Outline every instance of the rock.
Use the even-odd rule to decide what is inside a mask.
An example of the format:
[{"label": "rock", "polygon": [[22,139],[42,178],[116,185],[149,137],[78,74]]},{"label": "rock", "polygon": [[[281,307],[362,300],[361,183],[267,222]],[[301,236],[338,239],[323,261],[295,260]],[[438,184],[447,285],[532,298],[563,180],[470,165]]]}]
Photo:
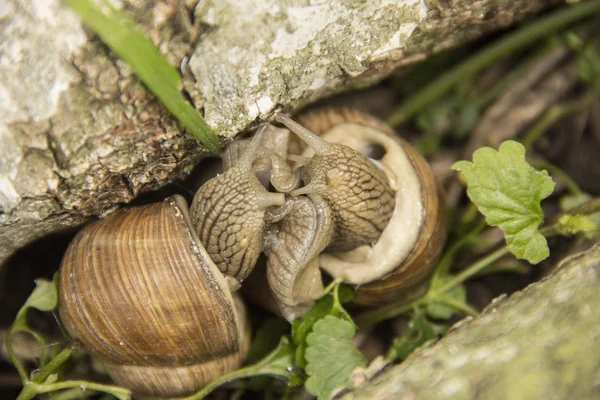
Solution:
[{"label": "rock", "polygon": [[551,400],[600,399],[600,365],[597,358],[600,353],[600,314],[596,311],[600,300],[600,243],[588,250],[564,260],[552,275],[508,297],[497,299],[479,317],[461,321],[436,344],[415,352],[405,361],[374,378],[359,388],[343,396],[343,400],[375,399],[430,400],[482,400],[505,399],[517,400],[540,399]]},{"label": "rock", "polygon": [[[56,0],[5,0],[0,7],[0,266],[16,250],[49,233],[78,226],[91,216],[103,216],[145,191],[154,190],[172,180],[184,177],[205,153],[133,75],[130,69],[79,23],[79,19]],[[282,109],[291,110],[338,92],[368,86],[392,74],[398,67],[424,59],[428,54],[469,41],[495,29],[506,27],[557,2],[553,0],[483,0],[442,2],[418,0],[390,2],[386,0],[362,1],[234,0],[193,2],[156,2],[149,0],[122,0],[123,11],[134,18],[175,67],[183,66],[184,85],[198,109],[204,112],[208,123],[221,135],[230,137],[253,126]],[[195,21],[189,18],[194,9]]]}]

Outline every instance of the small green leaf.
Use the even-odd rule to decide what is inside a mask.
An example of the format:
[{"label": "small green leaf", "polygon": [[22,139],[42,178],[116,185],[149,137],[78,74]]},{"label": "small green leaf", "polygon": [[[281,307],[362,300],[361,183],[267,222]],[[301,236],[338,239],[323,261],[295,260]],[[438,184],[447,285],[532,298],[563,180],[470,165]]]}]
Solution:
[{"label": "small green leaf", "polygon": [[45,312],[52,311],[57,306],[58,296],[54,282],[39,279],[41,280],[35,280],[36,286],[32,293],[27,300],[19,312],[19,313],[23,311],[27,308],[32,307]]},{"label": "small green leaf", "polygon": [[12,326],[13,333],[19,331],[31,331],[27,328],[26,319],[27,310],[32,307],[45,312],[52,311],[57,306],[58,298],[56,287],[54,282],[43,280],[35,280],[36,287],[19,311]]},{"label": "small green leaf", "polygon": [[[442,302],[433,300],[427,303],[426,310],[429,317],[436,319],[448,320],[457,312],[456,308]],[[458,303],[466,304],[466,290],[463,284],[458,284],[446,293],[443,296]],[[435,293],[437,287],[442,287],[451,277],[445,277],[435,281],[434,285],[431,289],[431,293]]]},{"label": "small green leaf", "polygon": [[504,231],[509,251],[519,258],[525,259],[534,265],[549,256],[547,242],[538,230],[544,216],[539,202],[550,195],[554,188],[554,183],[546,171],[537,171],[525,161],[525,149],[520,143],[513,141],[504,141],[498,151],[485,147],[478,149],[473,155],[473,162],[461,161],[454,164],[452,168],[463,172],[468,184],[467,194],[480,211],[484,214],[489,225],[498,226]]},{"label": "small green leaf", "polygon": [[58,374],[57,373],[53,373],[48,376],[44,382],[44,384],[52,384],[56,382],[57,382],[58,378]]},{"label": "small green leaf", "polygon": [[598,230],[598,227],[596,223],[590,216],[584,215],[564,215],[558,220],[559,226],[558,225],[559,232],[563,235],[573,235],[579,233],[589,233]]},{"label": "small green leaf", "polygon": [[314,324],[313,331],[308,335],[307,342],[308,346],[305,354],[307,362],[306,372],[309,377],[305,384],[306,390],[320,400],[329,398],[332,391],[337,387],[350,387],[349,374],[357,367],[363,367],[367,365],[367,361],[354,346],[351,341],[355,333],[355,328],[353,324],[344,319],[331,316],[327,316]]},{"label": "small green leaf", "polygon": [[306,339],[312,330],[315,323],[331,313],[333,306],[333,296],[328,294],[318,299],[308,312],[302,317],[293,321],[292,324],[292,339],[297,346],[296,355],[296,359],[299,365],[304,368],[306,365],[305,355],[306,345]]},{"label": "small green leaf", "polygon": [[420,347],[425,343],[431,340],[436,340],[447,331],[448,327],[446,324],[435,323],[428,319],[426,315],[421,310],[414,313],[408,324],[408,331],[398,338],[395,339],[386,357],[388,361],[404,360],[415,350]]},{"label": "small green leaf", "polygon": [[314,324],[329,315],[345,319],[350,322],[352,321],[349,315],[341,304],[353,301],[354,293],[350,286],[342,284],[340,279],[339,281],[333,282],[329,287],[325,289],[325,295],[318,299],[308,312],[304,314],[301,318],[297,319],[292,322],[292,338],[297,347],[296,352],[296,360],[300,366],[304,368],[306,366],[306,362],[304,354],[307,346],[306,341],[307,337],[312,331]]},{"label": "small green leaf", "polygon": [[276,348],[282,336],[289,332],[290,324],[281,318],[274,317],[267,320],[256,333],[245,361],[248,364],[254,363],[264,357],[270,352]]}]

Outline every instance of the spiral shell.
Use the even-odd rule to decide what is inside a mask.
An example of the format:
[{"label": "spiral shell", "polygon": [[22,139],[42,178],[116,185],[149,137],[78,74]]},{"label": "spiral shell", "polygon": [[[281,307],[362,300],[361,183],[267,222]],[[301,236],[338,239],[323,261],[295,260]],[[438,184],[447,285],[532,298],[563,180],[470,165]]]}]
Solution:
[{"label": "spiral shell", "polygon": [[86,226],[71,243],[61,263],[59,311],[63,324],[74,340],[81,342],[91,354],[105,362],[109,373],[117,383],[127,386],[137,393],[158,396],[180,396],[197,390],[216,377],[240,365],[247,352],[250,333],[244,305],[231,291],[223,275],[212,261],[191,227],[186,203],[179,195],[162,202],[118,211],[104,219]]}]

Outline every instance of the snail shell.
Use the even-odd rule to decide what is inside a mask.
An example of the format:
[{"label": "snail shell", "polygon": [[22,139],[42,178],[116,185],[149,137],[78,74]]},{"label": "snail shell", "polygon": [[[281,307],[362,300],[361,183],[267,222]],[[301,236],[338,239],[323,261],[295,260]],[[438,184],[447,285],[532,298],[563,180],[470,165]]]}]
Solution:
[{"label": "snail shell", "polygon": [[363,305],[378,305],[420,295],[426,289],[428,280],[441,254],[446,239],[446,212],[442,192],[429,165],[411,145],[399,138],[391,128],[373,116],[357,110],[332,108],[308,113],[298,119],[302,125],[328,142],[344,144],[367,155],[375,156],[375,161],[386,174],[395,193],[395,208],[392,218],[375,244],[371,246],[362,246],[348,252],[322,253],[320,257],[320,266],[334,277],[344,276],[347,283],[358,285],[355,294],[355,303]]},{"label": "snail shell", "polygon": [[162,202],[118,211],[104,219],[86,226],[71,243],[61,263],[59,311],[63,323],[72,338],[82,343],[89,352],[106,363],[108,372],[117,383],[129,387],[136,393],[155,396],[181,396],[198,390],[211,380],[240,365],[248,350],[250,339],[250,330],[244,305],[231,291],[225,278],[211,259],[192,229],[185,200],[178,195]]},{"label": "snail shell", "polygon": [[[292,222],[300,217],[291,212],[268,231],[265,249],[268,256],[266,273],[282,314],[290,320],[301,316],[320,294],[302,288],[315,288],[321,280],[321,273],[315,264],[335,278],[342,277],[345,282],[356,285],[355,302],[361,305],[376,305],[416,296],[426,289],[428,279],[441,253],[445,239],[445,207],[433,174],[425,160],[407,143],[396,136],[392,129],[376,118],[357,110],[329,108],[312,112],[299,117],[300,125],[285,117],[277,118],[312,148],[290,142],[289,151],[298,151],[303,164],[301,172],[305,186],[289,193],[312,203],[315,208],[326,212],[302,214],[303,223]],[[310,222],[320,225],[334,224],[330,236],[322,234],[315,227],[308,229]],[[351,169],[361,172],[357,174],[351,173],[341,179],[329,179],[339,171]],[[317,157],[318,168],[312,167],[312,157]],[[352,240],[360,236],[368,238],[367,242]],[[348,154],[352,154],[347,163],[343,162]],[[349,217],[340,218],[342,211]],[[324,147],[323,142],[332,143]],[[327,177],[329,171],[336,172]]]}]

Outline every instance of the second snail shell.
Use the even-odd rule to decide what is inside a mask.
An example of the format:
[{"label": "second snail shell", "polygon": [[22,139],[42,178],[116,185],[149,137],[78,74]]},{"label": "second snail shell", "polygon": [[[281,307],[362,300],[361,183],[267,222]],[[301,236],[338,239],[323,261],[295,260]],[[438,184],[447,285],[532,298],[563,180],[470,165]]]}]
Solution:
[{"label": "second snail shell", "polygon": [[[362,282],[358,279],[350,282],[359,285],[355,292],[355,303],[363,305],[372,305],[383,304],[419,295],[427,288],[426,282],[440,257],[446,239],[446,213],[443,192],[427,162],[423,158],[412,146],[402,139],[386,124],[369,114],[353,109],[331,109],[315,110],[300,117],[299,122],[314,133],[330,141],[336,140],[367,153],[374,151],[379,152],[378,161],[390,175],[400,182],[410,174],[415,184],[416,194],[420,204],[414,209],[417,214],[416,234],[407,246],[409,251],[404,253],[403,259],[382,276]],[[335,264],[334,256],[324,255],[325,260],[321,260],[322,267],[334,276],[346,273],[342,268],[351,266],[346,263]],[[387,157],[403,157],[407,160],[404,165],[398,165],[405,176],[389,167]],[[399,202],[415,200],[408,198],[402,198],[404,194],[399,190],[402,183],[396,183],[396,197]],[[401,231],[396,231],[397,237],[389,237],[398,247],[404,239]],[[348,255],[339,254],[338,258],[349,259]],[[389,163],[397,163],[398,160],[390,159]]]}]

